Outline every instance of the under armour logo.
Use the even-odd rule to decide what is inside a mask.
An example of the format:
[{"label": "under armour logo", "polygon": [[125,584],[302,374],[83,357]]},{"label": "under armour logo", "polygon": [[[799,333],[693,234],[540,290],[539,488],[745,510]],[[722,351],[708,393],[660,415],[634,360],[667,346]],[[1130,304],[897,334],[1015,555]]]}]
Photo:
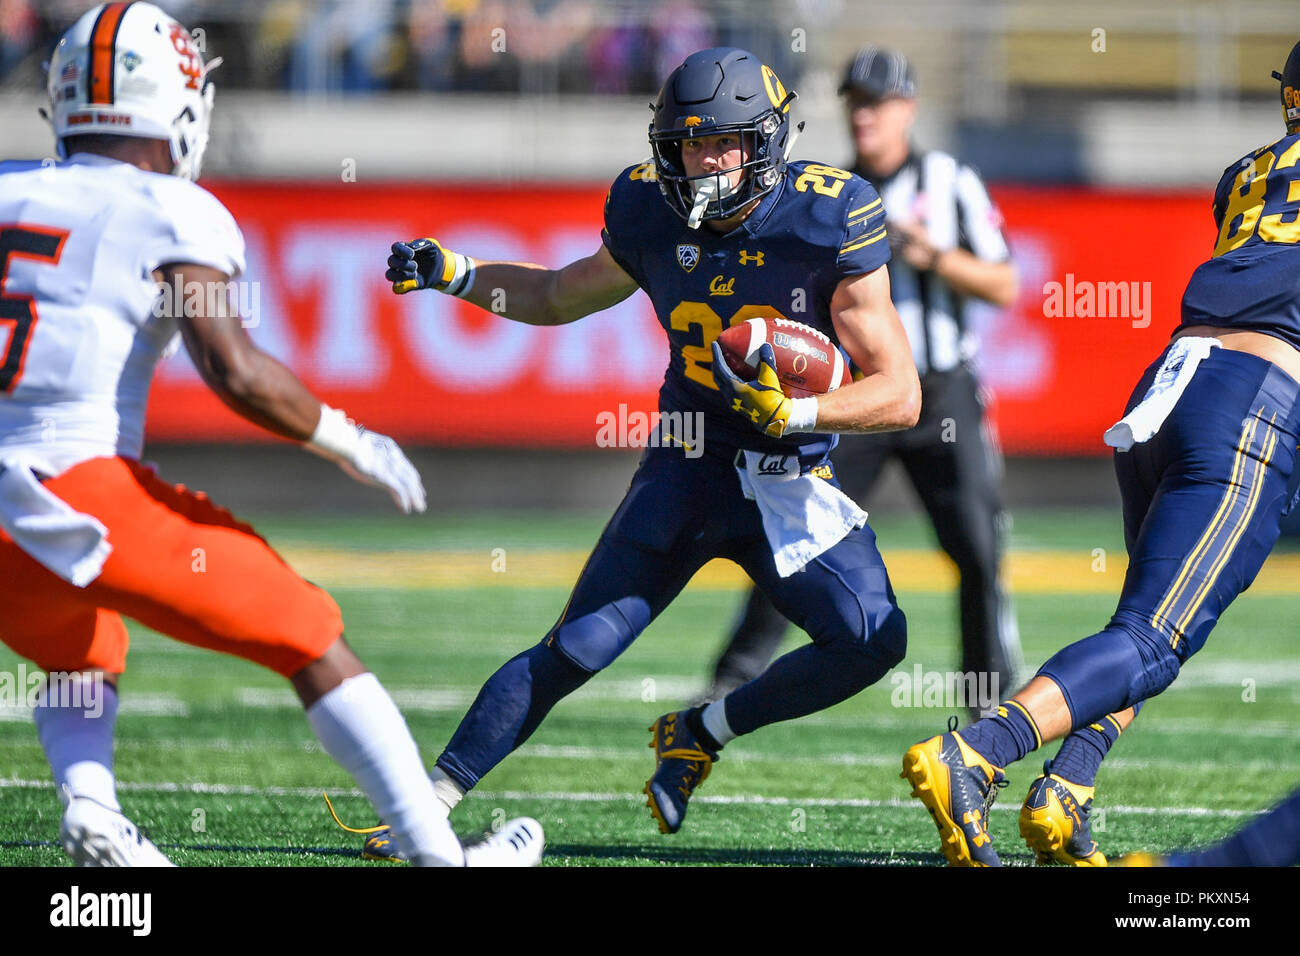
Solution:
[{"label": "under armour logo", "polygon": [[974,811],[968,811],[963,814],[962,824],[975,827],[975,833],[971,841],[973,847],[979,847],[990,842],[990,838],[984,828],[981,819],[981,811],[976,810]]},{"label": "under armour logo", "polygon": [[752,263],[759,267],[764,266],[764,252],[761,250],[751,255],[747,250],[741,249],[739,255],[739,262],[742,266]]}]

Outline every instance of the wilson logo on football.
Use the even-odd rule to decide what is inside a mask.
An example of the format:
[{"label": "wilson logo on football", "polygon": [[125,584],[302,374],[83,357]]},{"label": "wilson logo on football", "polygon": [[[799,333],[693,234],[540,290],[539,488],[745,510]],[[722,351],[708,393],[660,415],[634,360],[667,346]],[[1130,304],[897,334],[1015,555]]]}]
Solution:
[{"label": "wilson logo on football", "polygon": [[825,343],[829,344],[830,340],[828,336],[816,329],[799,322],[781,317],[777,317],[772,320],[776,326],[790,328],[798,332],[803,335],[810,335]]},{"label": "wilson logo on football", "polygon": [[801,373],[807,366],[807,357],[812,356],[823,362],[829,362],[826,352],[811,345],[806,339],[794,337],[786,333],[774,332],[772,336],[774,346],[788,349],[799,354],[794,358],[794,370]]}]

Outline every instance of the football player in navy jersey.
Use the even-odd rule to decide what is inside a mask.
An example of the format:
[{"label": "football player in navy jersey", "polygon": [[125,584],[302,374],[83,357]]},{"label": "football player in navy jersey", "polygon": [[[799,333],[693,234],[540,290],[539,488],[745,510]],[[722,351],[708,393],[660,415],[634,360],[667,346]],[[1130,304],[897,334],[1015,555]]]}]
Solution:
[{"label": "football player in navy jersey", "polygon": [[[1171,342],[1138,382],[1121,421],[1107,431],[1121,492],[1129,564],[1117,610],[1104,630],[1067,647],[1049,659],[1025,688],[1001,705],[997,715],[914,745],[905,754],[902,773],[939,827],[943,854],[955,865],[998,865],[984,821],[1006,766],[1050,740],[1089,728],[1165,690],[1200,647],[1229,603],[1250,585],[1279,536],[1280,519],[1293,501],[1287,490],[1300,436],[1300,46],[1296,43],[1280,75],[1286,136],[1228,166],[1216,190],[1213,209],[1218,234],[1211,257],[1193,272],[1182,301],[1182,317]],[[1071,843],[1081,806],[1065,806],[1055,835],[1043,828],[1044,849]],[[1104,746],[1092,755],[1092,773],[1105,754]]]},{"label": "football player in navy jersey", "polygon": [[[1002,504],[1001,455],[985,414],[986,398],[977,373],[977,339],[972,330],[972,304],[981,301],[1007,307],[1017,298],[1018,281],[998,212],[976,170],[940,150],[918,148],[910,138],[918,107],[916,70],[902,53],[868,44],[848,60],[840,87],[855,151],[853,170],[876,188],[891,218],[887,224],[894,253],[889,265],[893,299],[908,333],[921,382],[923,413],[916,429],[882,434],[852,436],[840,442],[833,458],[843,489],[865,506],[888,461],[901,465],[933,525],[938,542],[957,566],[962,670],[990,688],[989,698],[965,702],[974,715],[1019,685],[1023,666],[1015,613],[1002,585],[1001,559],[1006,518]],[[760,592],[753,588],[716,663],[707,697],[718,696],[759,674],[780,647],[789,624]]]},{"label": "football player in navy jersey", "polygon": [[[536,325],[566,324],[617,303],[640,288],[649,296],[667,336],[671,358],[660,394],[661,413],[703,414],[702,448],[682,449],[665,433],[647,449],[625,498],[605,528],[560,617],[541,642],[510,660],[488,680],[431,772],[440,796],[451,806],[532,733],[551,708],[623,652],[710,558],[727,557],[739,563],[813,642],[778,659],[762,676],[711,706],[662,716],[653,726],[656,770],[645,791],[663,833],[679,829],[692,791],[703,781],[724,745],[738,735],[830,707],[877,681],[904,657],[906,627],[865,515],[839,492],[826,458],[838,432],[890,430],[914,426],[919,412],[919,384],[906,337],[890,299],[883,209],[871,185],[847,171],[813,163],[790,163],[792,92],[748,51],[720,47],[692,55],[668,77],[655,107],[650,136],[654,159],[622,171],[609,190],[601,245],[594,254],[559,268],[472,260],[429,239],[394,244],[387,277],[398,294],[431,287],[489,309],[495,289],[505,290],[509,319]],[[834,338],[867,376],[823,396],[790,399],[782,392],[769,359],[752,382],[739,379],[719,360],[714,341],[724,328],[753,317],[797,319]],[[790,509],[813,517],[791,535]],[[784,535],[765,533],[765,514],[773,528],[787,527]],[[801,554],[793,565],[777,555]]]}]

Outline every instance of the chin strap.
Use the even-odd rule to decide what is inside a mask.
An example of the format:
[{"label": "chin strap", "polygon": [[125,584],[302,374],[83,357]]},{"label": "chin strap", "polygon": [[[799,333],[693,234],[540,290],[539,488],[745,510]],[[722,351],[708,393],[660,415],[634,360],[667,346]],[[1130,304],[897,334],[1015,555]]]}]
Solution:
[{"label": "chin strap", "polygon": [[784,158],[786,162],[789,162],[792,155],[794,146],[796,141],[805,128],[805,121],[800,121],[790,135],[785,152]]}]

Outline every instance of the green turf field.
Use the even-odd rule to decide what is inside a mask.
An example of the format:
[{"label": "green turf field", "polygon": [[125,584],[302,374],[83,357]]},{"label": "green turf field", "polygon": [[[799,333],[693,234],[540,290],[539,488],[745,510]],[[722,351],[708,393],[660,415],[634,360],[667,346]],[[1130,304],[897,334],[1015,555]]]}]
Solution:
[{"label": "green turf field", "polygon": [[[452,818],[467,837],[510,815],[531,814],[547,827],[549,865],[741,864],[940,864],[935,829],[898,776],[901,753],[912,742],[942,730],[950,707],[895,705],[902,694],[891,677],[830,711],[793,723],[768,727],[731,745],[694,801],[680,834],[660,836],[639,793],[653,764],[647,727],[656,716],[690,702],[736,609],[739,594],[730,583],[690,587],[621,660],[556,709],[524,748],[490,774]],[[118,729],[117,768],[125,810],[179,865],[363,865],[358,839],[333,827],[319,793],[328,789],[345,822],[371,824],[369,805],[316,745],[287,683],[249,664],[183,646],[135,627]],[[539,639],[562,608],[568,589],[521,569],[545,567],[550,554],[589,549],[606,515],[514,516],[500,513],[412,519],[269,519],[258,526],[286,555],[330,553],[322,578],[342,606],[351,642],[394,694],[431,764],[485,678],[507,657]],[[1112,753],[1099,780],[1094,832],[1106,853],[1169,848],[1216,839],[1290,791],[1300,779],[1295,621],[1300,620],[1300,595],[1274,585],[1241,598],[1171,691],[1154,700]],[[1016,598],[1027,663],[1034,668],[1055,650],[1103,625],[1114,605],[1124,554],[1117,514],[1052,512],[1019,514],[1011,542],[1013,560],[1048,552],[1080,574],[1038,581]],[[55,842],[60,809],[28,710],[0,704],[0,865],[66,865]],[[895,583],[909,622],[909,655],[900,672],[956,669],[955,596],[910,573]],[[396,551],[417,564],[447,551],[475,572],[427,588],[365,576],[365,587],[349,587],[348,562],[396,561]],[[989,827],[1004,862],[1027,865],[1031,859],[1017,835],[1015,810],[1041,763],[1032,756],[1013,768]],[[921,519],[872,517],[887,559],[932,546]],[[0,672],[16,672],[19,660],[0,647]],[[1108,570],[1097,570],[1098,548],[1110,557]],[[1102,587],[1080,587],[1090,574]]]}]

